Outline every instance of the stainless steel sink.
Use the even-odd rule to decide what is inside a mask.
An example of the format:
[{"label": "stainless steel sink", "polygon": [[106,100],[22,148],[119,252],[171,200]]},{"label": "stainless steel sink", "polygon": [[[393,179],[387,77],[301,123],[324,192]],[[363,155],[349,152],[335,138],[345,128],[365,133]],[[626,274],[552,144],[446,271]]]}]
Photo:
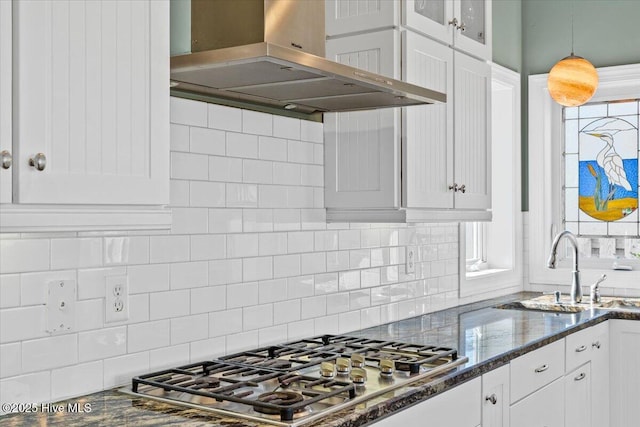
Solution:
[{"label": "stainless steel sink", "polygon": [[[558,303],[553,295],[542,295],[542,296],[527,300],[516,301],[495,306],[495,308],[504,309],[534,310],[552,312],[576,313],[591,309],[598,309],[628,311],[640,311],[640,298],[612,297],[602,297],[601,302],[597,304],[592,304],[588,302],[577,303],[572,304],[567,295]],[[588,296],[584,299],[588,301]]]}]

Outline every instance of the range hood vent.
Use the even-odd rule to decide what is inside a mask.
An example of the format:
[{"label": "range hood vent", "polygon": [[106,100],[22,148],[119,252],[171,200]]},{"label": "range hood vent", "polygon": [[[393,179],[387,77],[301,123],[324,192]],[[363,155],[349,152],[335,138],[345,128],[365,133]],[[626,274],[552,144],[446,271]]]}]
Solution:
[{"label": "range hood vent", "polygon": [[317,112],[340,112],[427,104],[446,101],[446,95],[435,91],[324,59],[324,1],[288,0],[191,0],[191,53],[171,57],[171,86],[180,91],[251,103],[309,114]]}]

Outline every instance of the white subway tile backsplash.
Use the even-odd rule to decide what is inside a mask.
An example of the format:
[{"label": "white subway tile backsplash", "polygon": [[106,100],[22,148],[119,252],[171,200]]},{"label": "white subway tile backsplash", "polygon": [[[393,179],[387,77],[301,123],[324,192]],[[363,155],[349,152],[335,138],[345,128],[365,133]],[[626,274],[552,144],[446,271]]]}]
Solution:
[{"label": "white subway tile backsplash", "polygon": [[229,233],[242,232],[242,209],[209,209],[209,233]]},{"label": "white subway tile backsplash", "polygon": [[209,156],[209,181],[228,182],[242,182],[242,159],[225,157]]},{"label": "white subway tile backsplash", "polygon": [[263,304],[265,305],[260,305],[243,308],[243,330],[246,331],[257,329],[270,326],[273,324],[273,304]]},{"label": "white subway tile backsplash", "polygon": [[207,104],[208,108],[208,127],[224,130],[233,131],[241,131],[242,127],[242,110],[225,106],[213,104]]},{"label": "white subway tile backsplash", "polygon": [[324,137],[323,131],[323,127],[322,123],[305,120],[300,120],[300,129],[301,133],[300,138],[303,141],[314,142],[322,145]]},{"label": "white subway tile backsplash", "polygon": [[242,110],[242,133],[255,134],[269,136],[273,134],[273,124],[272,115],[264,113],[247,110]]},{"label": "white subway tile backsplash", "polygon": [[227,308],[233,308],[257,305],[259,300],[259,294],[258,290],[259,282],[246,282],[227,286]]},{"label": "white subway tile backsplash", "polygon": [[93,360],[104,359],[125,354],[127,350],[127,326],[102,329],[95,331],[85,332],[78,334],[78,341],[79,361],[84,362]]},{"label": "white subway tile backsplash", "polygon": [[172,97],[170,101],[170,119],[171,123],[193,126],[207,126],[207,103]]},{"label": "white subway tile backsplash", "polygon": [[22,343],[22,373],[40,371],[65,366],[72,365],[78,362],[78,347],[77,336],[74,334],[69,334],[34,340],[26,341]]},{"label": "white subway tile backsplash", "polygon": [[275,325],[286,324],[300,320],[301,316],[301,301],[298,299],[292,299],[284,301],[273,303],[273,322]]},{"label": "white subway tile backsplash", "polygon": [[49,371],[34,373],[0,380],[0,395],[3,403],[16,403],[18,404],[28,402],[47,402],[52,400],[51,391],[51,375]]},{"label": "white subway tile backsplash", "polygon": [[269,137],[265,136],[260,136],[258,142],[259,154],[259,158],[266,160],[283,161],[287,161],[287,139]]},{"label": "white subway tile backsplash", "polygon": [[190,242],[191,244],[190,249],[191,259],[192,261],[221,259],[226,257],[226,235],[210,234],[208,235],[197,235],[191,236]]},{"label": "white subway tile backsplash", "polygon": [[[195,207],[224,207],[226,202],[226,186],[224,183],[216,182],[194,181],[190,182],[189,205]],[[173,212],[175,216],[176,210],[174,207]]]},{"label": "white subway tile backsplash", "polygon": [[197,180],[208,180],[209,174],[209,161],[207,155],[176,152],[172,152],[170,157],[171,161],[171,170],[170,175],[172,179]]},{"label": "white subway tile backsplash", "polygon": [[152,236],[150,239],[150,263],[162,263],[186,261],[189,260],[189,236]]},{"label": "white subway tile backsplash", "polygon": [[226,149],[226,133],[223,131],[198,127],[192,127],[190,130],[190,152],[193,153],[215,155],[225,155]]},{"label": "white subway tile backsplash", "polygon": [[255,135],[229,132],[227,135],[227,146],[226,144],[227,155],[231,157],[252,158],[258,158],[258,137]]},{"label": "white subway tile backsplash", "polygon": [[226,309],[226,286],[211,286],[211,287],[191,289],[191,314],[205,313],[215,311]]},{"label": "white subway tile backsplash", "polygon": [[21,349],[21,342],[8,344],[0,345],[0,378],[4,378],[20,374],[22,370]]},{"label": "white subway tile backsplash", "polygon": [[[129,281],[129,292],[132,294],[168,290],[170,286],[169,283],[169,264],[159,264],[157,265],[144,265],[128,267],[127,270]],[[82,289],[82,278],[79,278],[79,289]],[[104,284],[102,288],[104,289]]]},{"label": "white subway tile backsplash", "polygon": [[132,377],[149,371],[149,352],[141,352],[139,353],[129,354],[104,360],[104,388],[110,388],[130,384]]},{"label": "white subway tile backsplash", "polygon": [[103,361],[96,361],[58,369],[51,371],[51,396],[52,400],[60,400],[65,398],[98,391],[103,389]]},{"label": "white subway tile backsplash", "polygon": [[170,265],[170,285],[171,289],[184,289],[202,287],[208,285],[208,262],[204,261],[197,262],[175,263]]},{"label": "white subway tile backsplash", "polygon": [[173,124],[173,122],[170,126],[170,148],[172,152],[188,152],[189,150],[190,127],[185,125]]},{"label": "white subway tile backsplash", "polygon": [[243,160],[243,182],[248,183],[271,184],[273,181],[273,163],[269,161],[259,160]]},{"label": "white subway tile backsplash", "polygon": [[172,346],[149,351],[149,369],[153,371],[169,368],[186,364],[189,360],[189,344],[182,344],[180,345]]},{"label": "white subway tile backsplash", "polygon": [[18,274],[5,275],[0,275],[0,309],[5,308],[20,306],[20,292],[21,294],[20,277]]},{"label": "white subway tile backsplash", "polygon": [[178,291],[158,292],[150,294],[150,320],[171,318],[188,315],[190,311],[190,294],[189,290],[176,290]]},{"label": "white subway tile backsplash", "polygon": [[258,206],[258,186],[254,184],[244,184],[228,183],[226,186],[226,207],[233,207],[254,208]]},{"label": "white subway tile backsplash", "polygon": [[242,282],[242,259],[231,259],[229,260],[215,260],[209,262],[209,285],[218,285]]},{"label": "white subway tile backsplash", "polygon": [[170,340],[170,320],[160,320],[156,321],[129,325],[127,327],[127,351],[131,353],[169,346]]},{"label": "white subway tile backsplash", "polygon": [[243,280],[247,281],[250,280],[264,280],[273,278],[273,261],[272,257],[258,257],[254,258],[247,258],[243,259]]},{"label": "white subway tile backsplash", "polygon": [[223,356],[226,352],[226,337],[221,337],[211,338],[190,343],[190,354],[191,362],[199,362],[203,360],[208,360]]},{"label": "white subway tile backsplash", "polygon": [[43,305],[29,307],[11,308],[0,310],[0,343],[5,343],[25,340],[47,336],[49,334],[45,332],[46,326],[46,307]]},{"label": "white subway tile backsplash", "polygon": [[202,234],[207,233],[208,227],[208,210],[205,208],[172,208],[172,221],[171,232],[174,234]]},{"label": "white subway tile backsplash", "polygon": [[[135,375],[157,368],[202,360],[245,349],[325,333],[345,332],[457,304],[458,228],[455,224],[411,226],[335,223],[327,224],[324,202],[324,155],[322,123],[282,117],[194,101],[172,99],[171,182],[172,231],[123,231],[33,234],[4,234],[0,236],[0,389],[4,396],[21,396],[20,401],[49,400],[125,384]],[[59,278],[79,281],[75,332],[51,337],[46,331],[46,283]],[[126,275],[129,281],[129,320],[113,324],[104,322],[105,276]],[[406,274],[404,254],[407,243],[417,245],[420,257],[415,274]],[[67,340],[75,344],[58,346],[50,353],[45,346]],[[80,372],[88,374],[87,380],[68,385]],[[25,351],[41,348],[42,360]],[[29,371],[43,369],[34,374],[20,375]]]},{"label": "white subway tile backsplash", "polygon": [[242,327],[243,315],[242,308],[235,309],[211,313],[209,315],[209,337],[228,336],[242,332]]}]

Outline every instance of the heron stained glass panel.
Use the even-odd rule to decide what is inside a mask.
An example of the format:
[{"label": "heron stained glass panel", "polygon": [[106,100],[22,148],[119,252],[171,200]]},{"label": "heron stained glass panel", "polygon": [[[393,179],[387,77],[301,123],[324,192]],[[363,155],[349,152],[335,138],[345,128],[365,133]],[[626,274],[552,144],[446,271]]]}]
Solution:
[{"label": "heron stained glass panel", "polygon": [[631,101],[590,104],[585,106],[565,109],[565,221],[568,227],[582,235],[621,236],[638,236],[640,223],[638,213],[638,183],[639,179],[638,162],[640,155],[639,127],[640,103],[636,100]]}]

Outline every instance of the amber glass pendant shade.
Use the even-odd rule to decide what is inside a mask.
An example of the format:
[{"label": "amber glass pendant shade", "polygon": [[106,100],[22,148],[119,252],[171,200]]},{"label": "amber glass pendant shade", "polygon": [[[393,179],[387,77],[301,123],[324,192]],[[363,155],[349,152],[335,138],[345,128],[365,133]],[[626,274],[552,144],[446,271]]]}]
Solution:
[{"label": "amber glass pendant shade", "polygon": [[587,60],[578,56],[570,55],[557,62],[549,72],[548,81],[548,89],[551,96],[556,102],[564,106],[573,107],[581,105],[589,101],[596,91],[598,84],[598,75],[594,66]]}]

